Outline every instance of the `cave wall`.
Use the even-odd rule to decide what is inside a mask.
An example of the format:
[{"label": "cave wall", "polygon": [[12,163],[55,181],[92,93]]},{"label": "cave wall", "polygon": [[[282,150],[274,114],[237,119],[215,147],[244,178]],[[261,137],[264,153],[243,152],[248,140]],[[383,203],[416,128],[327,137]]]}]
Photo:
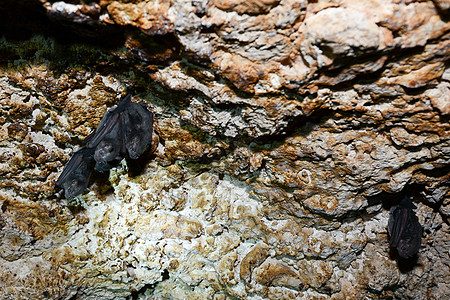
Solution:
[{"label": "cave wall", "polygon": [[[294,299],[450,299],[449,264],[450,162],[450,75],[449,4],[445,1],[350,1],[233,0],[223,1],[61,1],[6,1],[1,19],[0,62],[0,299]],[[154,113],[159,144],[137,161],[126,160],[108,173],[96,173],[87,192],[70,202],[54,184],[71,154],[96,127],[104,114],[125,93],[133,93],[133,101],[146,103]],[[389,246],[387,234],[388,211],[406,194],[414,200],[417,215],[424,230],[420,252],[410,260],[401,259]]]}]

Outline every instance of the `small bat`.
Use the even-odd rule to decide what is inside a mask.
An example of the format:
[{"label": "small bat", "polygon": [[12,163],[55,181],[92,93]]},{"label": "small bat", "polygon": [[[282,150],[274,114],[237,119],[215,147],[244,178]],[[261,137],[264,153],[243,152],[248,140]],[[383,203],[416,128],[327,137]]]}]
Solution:
[{"label": "small bat", "polygon": [[145,105],[141,103],[131,103],[125,113],[125,144],[128,154],[131,159],[136,159],[145,152],[145,151],[152,142],[153,122],[153,113],[149,111]]},{"label": "small bat", "polygon": [[137,159],[148,147],[152,140],[153,122],[153,113],[149,111],[144,104],[136,103],[131,102],[131,95],[126,95],[119,103],[115,109],[108,111],[101,121],[96,130],[83,141],[87,148],[95,149],[94,157],[96,162],[95,169],[101,173],[110,169],[123,159],[126,154],[132,159]]},{"label": "small bat", "polygon": [[91,176],[94,159],[94,150],[92,149],[84,148],[72,154],[71,158],[64,168],[56,183],[56,185],[64,188],[65,192],[65,197],[68,199],[72,199],[83,192],[88,185]]},{"label": "small bat", "polygon": [[417,208],[409,199],[408,197],[404,197],[398,205],[391,208],[388,224],[389,242],[392,248],[396,248],[399,255],[403,258],[407,259],[415,255],[418,251],[421,245],[422,228],[413,209]]}]

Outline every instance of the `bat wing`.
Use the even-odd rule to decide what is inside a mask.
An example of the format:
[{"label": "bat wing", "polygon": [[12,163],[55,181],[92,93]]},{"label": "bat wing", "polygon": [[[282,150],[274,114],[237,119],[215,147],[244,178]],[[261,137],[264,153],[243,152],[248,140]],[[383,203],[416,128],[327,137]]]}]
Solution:
[{"label": "bat wing", "polygon": [[123,115],[124,111],[128,108],[131,103],[131,95],[128,94],[123,98],[120,101],[117,107],[107,112],[105,116],[103,117],[96,130],[83,140],[83,143],[89,148],[95,148],[114,128],[119,122],[123,124]]},{"label": "bat wing", "polygon": [[131,99],[131,94],[128,94],[122,98],[119,103],[116,109],[115,109],[117,112],[121,112],[127,109],[132,102]]},{"label": "bat wing", "polygon": [[95,132],[91,134],[83,140],[83,143],[89,148],[95,148],[105,137],[117,124],[120,120],[120,114],[113,112],[115,111],[110,111],[103,117],[99,125],[95,131]]},{"label": "bat wing", "polygon": [[392,208],[388,224],[388,229],[390,237],[389,243],[396,248],[399,242],[407,231],[414,217],[416,217],[413,211],[416,207],[406,195],[398,205]]},{"label": "bat wing", "polygon": [[417,217],[411,209],[410,212],[410,220],[407,228],[400,239],[396,248],[400,256],[407,259],[415,255],[419,251],[421,244],[422,232],[422,228],[419,222]]},{"label": "bat wing", "polygon": [[94,131],[87,136],[87,137],[82,140],[82,143],[83,145],[87,145],[94,137],[96,133],[96,130],[94,130]]},{"label": "bat wing", "polygon": [[390,239],[389,241],[392,247],[397,247],[398,244],[405,230],[408,225],[408,209],[400,208],[398,205],[391,213],[389,223],[389,231]]}]

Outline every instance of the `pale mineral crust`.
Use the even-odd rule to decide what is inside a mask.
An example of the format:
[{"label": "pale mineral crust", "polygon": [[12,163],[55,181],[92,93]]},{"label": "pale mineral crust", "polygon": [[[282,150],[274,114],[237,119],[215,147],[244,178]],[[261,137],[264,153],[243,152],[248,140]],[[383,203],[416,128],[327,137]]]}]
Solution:
[{"label": "pale mineral crust", "polygon": [[[232,0],[166,1],[50,1],[6,1],[0,15],[0,175],[0,299],[436,299],[450,299],[450,189],[450,70],[448,66],[450,54],[450,8],[447,1],[405,1],[383,0],[357,1]],[[82,146],[81,141],[95,129],[103,115],[126,93],[133,93],[133,101],[146,103],[154,113],[154,147],[138,160],[125,160],[107,174],[95,173],[87,192],[70,202],[54,184],[71,154]],[[406,193],[412,197],[423,229],[422,245],[416,258],[404,261],[389,248],[387,229],[389,211]]]}]

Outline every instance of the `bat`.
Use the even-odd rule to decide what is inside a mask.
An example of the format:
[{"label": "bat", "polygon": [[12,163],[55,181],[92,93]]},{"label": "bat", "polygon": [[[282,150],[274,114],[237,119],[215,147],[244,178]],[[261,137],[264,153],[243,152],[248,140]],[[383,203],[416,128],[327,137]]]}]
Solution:
[{"label": "bat", "polygon": [[75,152],[65,167],[65,168],[55,184],[65,189],[65,195],[67,199],[72,199],[83,192],[87,187],[93,168],[100,172],[109,170],[118,164],[127,154],[132,159],[136,159],[145,152],[148,147],[152,142],[153,120],[153,113],[149,110],[145,104],[131,102],[131,95],[127,95],[120,100],[116,108],[109,110],[102,119],[95,131],[82,141],[86,147],[76,152]]},{"label": "bat", "polygon": [[101,121],[96,130],[83,141],[87,148],[95,149],[94,157],[96,162],[95,167],[96,171],[103,172],[109,170],[124,158],[126,154],[132,159],[137,159],[148,147],[151,143],[152,139],[153,123],[153,113],[148,110],[145,104],[131,102],[131,95],[127,95],[121,99],[117,107],[107,112]]},{"label": "bat", "polygon": [[389,242],[392,248],[396,248],[398,253],[401,257],[406,259],[412,257],[417,253],[421,245],[422,228],[413,209],[417,208],[409,199],[408,197],[404,197],[398,205],[391,208],[388,224]]},{"label": "bat", "polygon": [[124,130],[123,126],[124,122],[124,117],[123,113],[125,109],[131,102],[131,96],[127,94],[121,101],[115,109],[107,111],[106,115],[102,119],[95,131],[83,140],[83,144],[85,144],[87,148],[95,149],[94,157],[95,159],[95,169],[101,173],[110,169],[124,158],[125,150],[123,141],[124,139]]},{"label": "bat", "polygon": [[65,197],[70,200],[83,192],[87,188],[91,175],[94,162],[94,149],[84,148],[72,154],[71,158],[64,168],[56,183],[57,186],[64,188],[65,192]]},{"label": "bat", "polygon": [[136,159],[145,152],[148,147],[152,142],[153,122],[153,113],[149,111],[145,105],[141,103],[130,103],[125,115],[125,144],[128,154],[131,159]]}]

